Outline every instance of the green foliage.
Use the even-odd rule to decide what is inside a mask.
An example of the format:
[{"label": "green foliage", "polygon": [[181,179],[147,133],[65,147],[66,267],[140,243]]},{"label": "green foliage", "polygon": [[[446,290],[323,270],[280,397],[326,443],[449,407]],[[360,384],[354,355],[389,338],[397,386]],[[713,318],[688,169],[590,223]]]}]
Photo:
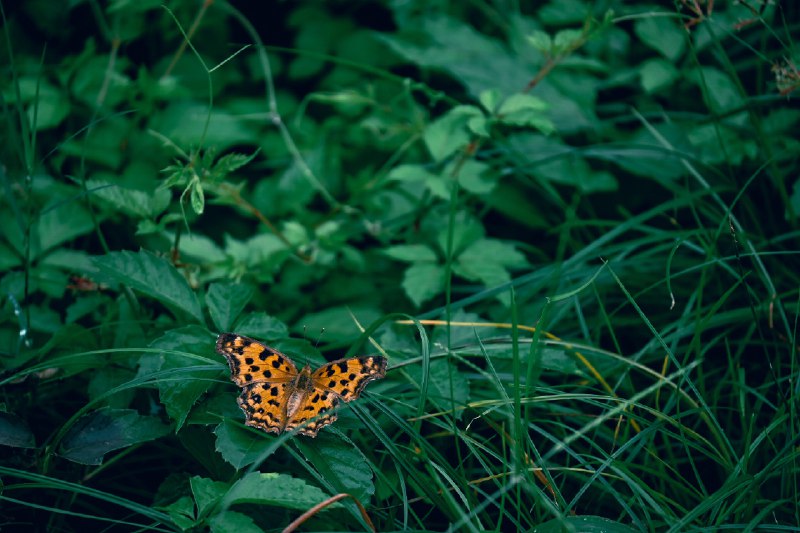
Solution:
[{"label": "green foliage", "polygon": [[[242,6],[243,14],[224,2],[105,2],[3,2],[0,164],[0,431],[3,523],[50,531],[112,529],[254,533],[285,528],[306,511],[304,530],[398,530],[511,531],[623,531],[800,528],[797,322],[799,277],[795,246],[800,209],[796,98],[799,58],[791,43],[798,10],[779,2],[594,3],[576,0],[518,4],[365,1],[355,11],[316,1]],[[247,428],[224,360],[213,348],[223,330],[255,337],[288,354],[298,366],[377,351],[389,359],[389,373],[339,410],[337,422],[314,439]]]}]

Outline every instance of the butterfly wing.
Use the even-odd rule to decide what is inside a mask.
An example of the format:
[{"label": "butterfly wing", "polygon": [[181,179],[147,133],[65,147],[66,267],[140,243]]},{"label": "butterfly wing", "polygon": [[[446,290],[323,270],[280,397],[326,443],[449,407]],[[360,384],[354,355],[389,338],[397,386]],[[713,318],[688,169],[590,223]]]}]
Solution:
[{"label": "butterfly wing", "polygon": [[385,358],[380,356],[362,356],[348,359],[343,359],[326,364],[315,371],[312,376],[313,385],[317,390],[331,393],[343,401],[348,402],[357,398],[368,383],[374,380],[385,377],[387,362]]},{"label": "butterfly wing", "polygon": [[383,357],[364,356],[350,359],[343,359],[326,364],[315,371],[311,377],[312,390],[305,397],[286,425],[286,430],[290,430],[303,426],[298,433],[315,438],[320,429],[334,422],[338,418],[335,409],[340,401],[348,402],[356,399],[369,381],[385,377],[386,361]]},{"label": "butterfly wing", "polygon": [[254,383],[244,387],[240,396],[237,401],[246,418],[245,424],[268,432],[279,434],[285,429],[286,409],[289,397],[293,391],[291,381],[281,383]]},{"label": "butterfly wing", "polygon": [[294,380],[298,374],[296,366],[286,355],[251,338],[231,333],[221,333],[218,338],[216,344],[216,351],[227,359],[231,372],[231,378],[239,387],[244,387],[253,383],[284,383]]}]

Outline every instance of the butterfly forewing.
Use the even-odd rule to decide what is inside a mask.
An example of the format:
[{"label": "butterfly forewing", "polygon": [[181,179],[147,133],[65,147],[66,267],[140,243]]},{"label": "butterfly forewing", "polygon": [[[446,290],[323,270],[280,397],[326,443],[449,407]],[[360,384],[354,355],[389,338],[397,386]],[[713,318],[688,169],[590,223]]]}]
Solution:
[{"label": "butterfly forewing", "polygon": [[238,386],[243,387],[252,383],[280,383],[294,380],[298,374],[297,369],[294,364],[286,355],[255,340],[247,337],[230,333],[219,334],[216,345],[216,351],[226,357],[231,371],[231,378]]}]

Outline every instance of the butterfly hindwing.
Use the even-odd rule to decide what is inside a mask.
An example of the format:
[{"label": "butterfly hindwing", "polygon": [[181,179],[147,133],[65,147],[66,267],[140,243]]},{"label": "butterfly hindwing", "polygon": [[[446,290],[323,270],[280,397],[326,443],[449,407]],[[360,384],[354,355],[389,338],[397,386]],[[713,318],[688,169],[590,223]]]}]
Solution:
[{"label": "butterfly hindwing", "polygon": [[312,374],[312,379],[315,389],[322,391],[332,391],[343,401],[348,402],[357,398],[368,383],[373,380],[383,378],[385,375],[387,362],[385,358],[380,356],[363,356],[335,361],[322,366]]},{"label": "butterfly hindwing", "polygon": [[244,387],[240,396],[237,401],[239,405],[245,414],[246,424],[270,432],[280,434],[285,428],[287,398],[292,392],[291,381],[282,383],[255,383]]}]

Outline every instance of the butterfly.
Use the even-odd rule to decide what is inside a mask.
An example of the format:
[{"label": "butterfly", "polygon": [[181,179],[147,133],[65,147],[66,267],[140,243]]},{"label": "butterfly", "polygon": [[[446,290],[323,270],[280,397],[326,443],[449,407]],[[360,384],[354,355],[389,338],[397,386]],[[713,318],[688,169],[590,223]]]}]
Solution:
[{"label": "butterfly", "polygon": [[320,429],[334,422],[338,418],[334,409],[340,402],[349,402],[357,398],[369,382],[385,376],[387,360],[380,356],[364,356],[330,362],[313,371],[308,364],[299,371],[290,358],[279,351],[251,338],[232,333],[223,333],[218,336],[215,350],[227,359],[231,373],[231,379],[243,390],[237,401],[245,416],[247,425],[278,434],[295,429],[300,434],[315,438]]}]

